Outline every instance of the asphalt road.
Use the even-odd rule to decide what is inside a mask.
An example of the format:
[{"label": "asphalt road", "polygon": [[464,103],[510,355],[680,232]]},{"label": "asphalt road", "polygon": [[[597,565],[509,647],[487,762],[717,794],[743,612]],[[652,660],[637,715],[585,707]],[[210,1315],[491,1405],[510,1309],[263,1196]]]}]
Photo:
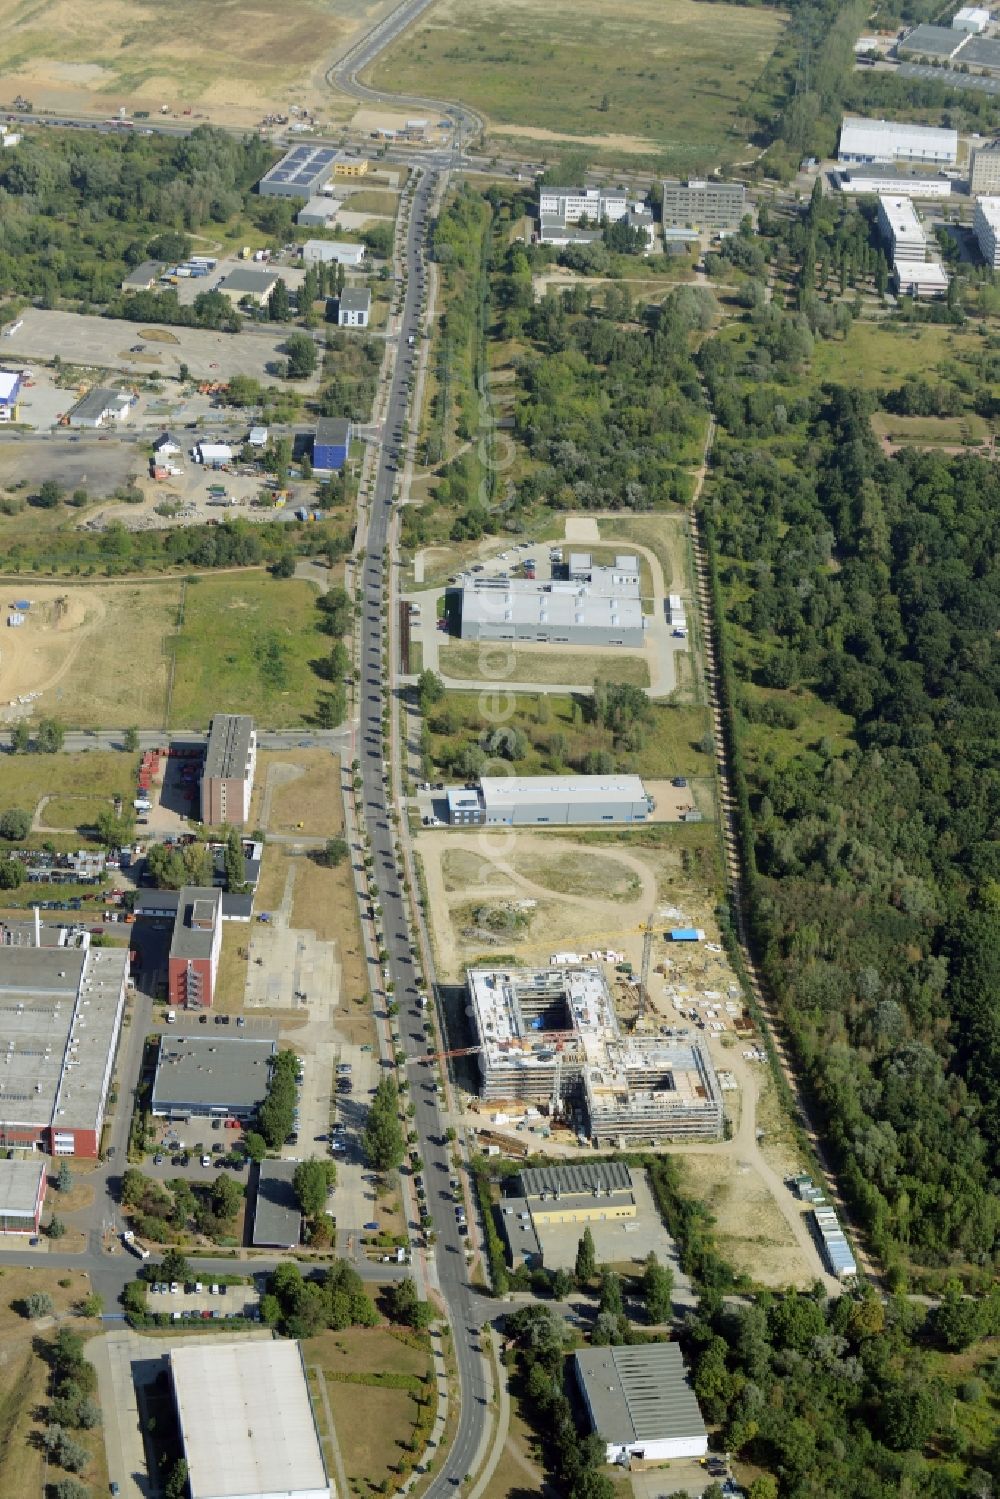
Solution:
[{"label": "asphalt road", "polygon": [[388,582],[389,559],[386,550],[396,466],[402,446],[399,436],[408,406],[408,382],[416,356],[407,339],[419,337],[419,311],[426,284],[423,249],[428,223],[428,208],[437,182],[433,173],[425,173],[415,188],[404,250],[407,279],[396,363],[387,403],[384,446],[381,450],[370,514],[362,582],[361,706],[358,747],[364,791],[364,818],[374,854],[391,978],[400,1009],[400,1031],[413,1085],[410,1095],[417,1111],[413,1123],[418,1133],[436,1236],[435,1254],[439,1284],[450,1315],[460,1388],[460,1415],[456,1436],[428,1493],[429,1499],[442,1499],[474,1469],[489,1391],[478,1335],[482,1320],[481,1302],[469,1288],[465,1259],[466,1239],[460,1237],[452,1205],[441,1203],[438,1187],[447,1183],[450,1170],[449,1148],[436,1094],[417,1085],[427,1077],[420,1061],[427,1053],[408,912],[401,886],[389,815],[389,793],[383,770],[384,746],[382,724],[386,676],[382,660],[383,588]]}]

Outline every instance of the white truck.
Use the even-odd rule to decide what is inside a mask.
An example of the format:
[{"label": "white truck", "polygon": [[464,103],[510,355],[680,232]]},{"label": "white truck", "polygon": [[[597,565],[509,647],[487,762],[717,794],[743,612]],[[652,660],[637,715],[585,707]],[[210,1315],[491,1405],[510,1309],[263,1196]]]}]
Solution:
[{"label": "white truck", "polygon": [[123,1246],[137,1257],[144,1261],[150,1258],[150,1250],[143,1247],[137,1242],[133,1231],[129,1230],[123,1230],[120,1236]]}]

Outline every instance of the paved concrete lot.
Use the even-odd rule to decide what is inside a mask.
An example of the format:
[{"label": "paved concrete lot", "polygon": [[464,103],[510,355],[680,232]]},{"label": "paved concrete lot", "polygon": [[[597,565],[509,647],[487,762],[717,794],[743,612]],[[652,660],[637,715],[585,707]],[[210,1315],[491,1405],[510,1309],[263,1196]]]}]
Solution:
[{"label": "paved concrete lot", "polygon": [[675,1494],[686,1494],[699,1497],[712,1483],[717,1482],[696,1459],[678,1459],[663,1465],[643,1470],[633,1470],[629,1473],[634,1499],[668,1499]]},{"label": "paved concrete lot", "polygon": [[[117,1483],[121,1499],[147,1499],[155,1490],[149,1479],[137,1390],[153,1383],[163,1368],[166,1345],[163,1340],[144,1337],[129,1331],[120,1331],[92,1339],[86,1344],[85,1355],[96,1369],[110,1482]],[[272,1337],[270,1330],[228,1332],[229,1341]],[[184,1341],[218,1341],[212,1335]]]},{"label": "paved concrete lot", "polygon": [[[57,354],[65,363],[126,371],[134,375],[176,377],[183,362],[197,378],[225,380],[238,372],[261,378],[274,378],[269,368],[284,358],[280,348],[289,329],[265,326],[236,335],[178,327],[155,327],[156,338],[149,337],[150,329],[142,324],[54,310],[27,309],[19,331],[6,341],[4,355],[11,359],[27,358],[51,360]],[[296,382],[298,388],[311,388],[315,381]],[[132,353],[133,347],[142,344],[142,353]]]},{"label": "paved concrete lot", "polygon": [[[645,1173],[636,1172],[634,1176],[637,1217],[632,1219],[588,1222],[593,1238],[598,1262],[610,1264],[642,1263],[651,1251],[672,1270],[677,1288],[686,1289],[689,1282],[680,1270],[674,1243],[664,1228],[653,1200]],[[536,1220],[536,1227],[546,1267],[552,1269],[560,1267],[572,1270],[580,1238],[584,1230],[584,1223],[541,1224]]]},{"label": "paved concrete lot", "polygon": [[[202,1312],[221,1313],[227,1316],[249,1316],[255,1313],[261,1296],[255,1285],[238,1285],[220,1286],[216,1293],[212,1294],[209,1288],[212,1281],[196,1281],[189,1284],[201,1284],[204,1289],[187,1291],[183,1287],[177,1292],[154,1292],[150,1289],[148,1300],[151,1311],[165,1314]],[[197,1278],[197,1260],[192,1260],[192,1270]]]},{"label": "paved concrete lot", "polygon": [[269,264],[241,260],[237,256],[220,260],[216,269],[206,277],[180,278],[175,289],[180,305],[192,305],[199,294],[209,290],[215,290],[226,277],[237,269],[273,271],[283,279],[291,292],[297,291],[305,274],[303,270],[295,269],[279,262]]},{"label": "paved concrete lot", "polygon": [[43,479],[53,479],[70,495],[76,488],[85,488],[90,496],[101,497],[110,494],[144,466],[143,459],[134,447],[116,442],[100,443],[96,437],[81,437],[77,443],[62,435],[56,438],[22,438],[0,443],[0,484],[10,489],[19,483],[26,484],[25,495],[34,492]]}]

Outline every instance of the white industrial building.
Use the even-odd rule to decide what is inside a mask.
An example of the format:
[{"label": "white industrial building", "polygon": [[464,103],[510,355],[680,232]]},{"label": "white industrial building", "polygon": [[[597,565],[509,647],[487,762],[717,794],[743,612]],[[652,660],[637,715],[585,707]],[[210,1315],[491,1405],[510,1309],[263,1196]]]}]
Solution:
[{"label": "white industrial building", "polygon": [[981,34],[990,23],[990,10],[982,8],[966,6],[959,9],[952,19],[951,26],[955,30],[975,35]]},{"label": "white industrial building", "polygon": [[838,156],[839,162],[866,165],[901,161],[928,162],[953,167],[958,159],[958,130],[850,116],[845,116],[842,123]]},{"label": "white industrial building", "polygon": [[898,295],[926,299],[943,297],[947,293],[950,277],[941,262],[930,261],[918,262],[899,261],[893,268],[893,282]]},{"label": "white industrial building", "polygon": [[622,555],[613,566],[592,566],[565,579],[504,578],[489,576],[466,576],[461,585],[461,638],[475,640],[512,640],[604,646],[643,647],[647,625],[640,590],[640,576],[636,558]]},{"label": "white industrial building", "polygon": [[976,201],[973,226],[980,251],[987,266],[993,269],[1000,269],[1000,196],[983,196]]},{"label": "white industrial building", "polygon": [[86,394],[69,411],[67,421],[70,428],[98,429],[111,422],[121,422],[127,420],[133,403],[133,397],[126,392],[108,388],[96,387]]},{"label": "white industrial building", "polygon": [[314,240],[307,240],[303,246],[302,257],[306,265],[325,263],[334,263],[354,268],[360,267],[366,254],[365,244],[349,242]]},{"label": "white industrial building", "polygon": [[704,1457],[708,1449],[707,1431],[677,1342],[659,1342],[651,1344],[593,1347],[575,1353],[575,1373],[593,1429],[606,1445],[606,1461],[627,1464],[630,1460],[660,1462],[672,1459]]},{"label": "white industrial building", "polygon": [[574,964],[537,970],[476,968],[467,972],[468,1009],[474,1026],[480,1070],[480,1096],[493,1102],[515,1100],[545,1103],[558,1110],[570,1110],[598,1148],[624,1149],[681,1138],[718,1138],[722,1133],[723,1109],[719,1083],[707,1050],[689,1030],[675,1028],[666,1035],[621,1031],[604,972],[597,966]]},{"label": "white industrial building", "polygon": [[555,826],[575,824],[633,824],[647,821],[655,805],[638,775],[565,775],[542,777],[483,777],[477,787],[455,786],[446,788],[449,824],[459,826],[478,825],[493,826],[514,825]]},{"label": "white industrial building", "polygon": [[629,208],[628,195],[624,190],[593,187],[542,187],[539,196],[539,217],[561,220],[565,224],[579,223],[584,217],[595,224],[615,222],[625,216]]},{"label": "white industrial building", "polygon": [[237,1343],[195,1342],[169,1349],[167,1355],[188,1477],[191,1499],[331,1499],[331,1489],[312,1409],[299,1343],[283,1340]]},{"label": "white industrial building", "polygon": [[325,228],[336,216],[342,205],[340,200],[326,195],[311,197],[296,217],[296,224],[301,227],[316,227]]},{"label": "white industrial building", "polygon": [[911,199],[903,196],[879,196],[878,222],[892,265],[893,283],[898,294],[918,298],[940,297],[948,291],[949,275],[940,262],[928,259],[928,241]]},{"label": "white industrial building", "polygon": [[879,195],[878,204],[878,223],[880,232],[886,244],[889,259],[895,263],[899,261],[924,261],[927,251],[927,238],[911,199],[907,197]]},{"label": "white industrial building", "polygon": [[848,194],[901,195],[914,199],[938,199],[950,197],[952,193],[952,179],[939,174],[913,175],[887,167],[849,168],[835,174],[837,185],[841,192]]}]

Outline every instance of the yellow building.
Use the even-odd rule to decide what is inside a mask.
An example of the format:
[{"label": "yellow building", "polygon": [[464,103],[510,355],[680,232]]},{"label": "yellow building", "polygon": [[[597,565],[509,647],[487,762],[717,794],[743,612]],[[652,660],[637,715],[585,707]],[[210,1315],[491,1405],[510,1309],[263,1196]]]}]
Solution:
[{"label": "yellow building", "polygon": [[367,175],[369,164],[368,159],[345,157],[338,157],[334,163],[334,177],[357,178]]},{"label": "yellow building", "polygon": [[637,1217],[637,1207],[630,1170],[622,1163],[571,1164],[544,1168],[526,1168],[519,1173],[520,1187],[534,1223],[538,1225],[631,1219]]}]

